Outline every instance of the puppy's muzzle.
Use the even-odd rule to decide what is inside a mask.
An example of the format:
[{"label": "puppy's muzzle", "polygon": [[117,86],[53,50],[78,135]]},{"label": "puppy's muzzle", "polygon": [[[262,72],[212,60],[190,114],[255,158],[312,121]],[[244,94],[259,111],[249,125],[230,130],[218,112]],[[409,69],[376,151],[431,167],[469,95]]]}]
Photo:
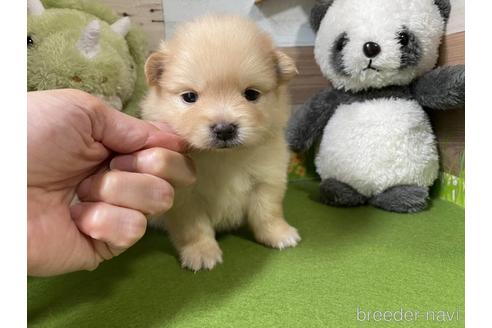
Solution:
[{"label": "puppy's muzzle", "polygon": [[236,124],[230,123],[217,123],[219,124],[215,124],[210,127],[212,134],[214,138],[220,141],[226,142],[231,141],[237,138],[238,132],[238,127]]}]

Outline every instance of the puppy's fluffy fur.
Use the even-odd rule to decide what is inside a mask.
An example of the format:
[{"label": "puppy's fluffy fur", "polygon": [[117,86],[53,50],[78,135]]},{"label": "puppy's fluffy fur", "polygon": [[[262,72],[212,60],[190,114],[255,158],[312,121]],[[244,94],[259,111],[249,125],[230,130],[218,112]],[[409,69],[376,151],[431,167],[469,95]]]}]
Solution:
[{"label": "puppy's fluffy fur", "polygon": [[[160,51],[151,55],[146,64],[146,74],[150,90],[142,106],[142,118],[150,120],[166,122],[192,145],[193,150],[190,155],[197,166],[197,183],[190,187],[176,190],[174,207],[163,217],[151,219],[151,223],[165,227],[180,255],[182,265],[193,270],[210,269],[222,261],[222,253],[215,238],[215,231],[228,230],[239,226],[246,221],[259,242],[280,249],[295,246],[300,240],[297,230],[289,225],[283,218],[282,203],[286,187],[286,173],[288,162],[288,151],[283,135],[290,108],[286,84],[297,73],[294,61],[273,46],[271,39],[252,22],[239,16],[207,16],[180,26],[177,30],[173,39],[162,44]],[[235,127],[234,131],[221,138],[213,130],[219,124]],[[191,92],[195,95],[195,102],[187,102],[182,96]],[[255,93],[259,91],[259,99],[251,100]]]}]

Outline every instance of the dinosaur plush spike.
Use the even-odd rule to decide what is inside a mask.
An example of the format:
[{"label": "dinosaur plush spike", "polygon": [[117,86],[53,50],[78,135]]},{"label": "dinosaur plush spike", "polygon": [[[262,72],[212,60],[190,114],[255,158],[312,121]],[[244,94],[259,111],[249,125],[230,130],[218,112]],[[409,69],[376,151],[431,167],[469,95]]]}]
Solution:
[{"label": "dinosaur plush spike", "polygon": [[131,24],[129,17],[123,17],[111,25],[111,29],[115,32],[119,34],[123,37],[125,37],[127,34],[130,28]]},{"label": "dinosaur plush spike", "polygon": [[28,15],[40,15],[44,13],[45,9],[43,5],[40,0],[28,0],[27,3]]},{"label": "dinosaur plush spike", "polygon": [[99,53],[100,49],[100,45],[99,43],[101,30],[101,26],[98,20],[92,20],[86,27],[83,31],[81,37],[77,43],[77,47],[83,55],[90,59],[94,57]]}]

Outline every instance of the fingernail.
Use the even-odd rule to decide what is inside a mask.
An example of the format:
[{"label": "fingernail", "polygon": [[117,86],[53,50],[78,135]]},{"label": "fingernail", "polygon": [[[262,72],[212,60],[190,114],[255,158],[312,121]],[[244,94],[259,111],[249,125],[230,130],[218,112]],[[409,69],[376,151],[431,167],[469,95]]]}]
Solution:
[{"label": "fingernail", "polygon": [[113,169],[121,170],[122,171],[135,172],[137,168],[136,167],[136,157],[132,155],[124,155],[116,157],[110,162],[110,168]]}]

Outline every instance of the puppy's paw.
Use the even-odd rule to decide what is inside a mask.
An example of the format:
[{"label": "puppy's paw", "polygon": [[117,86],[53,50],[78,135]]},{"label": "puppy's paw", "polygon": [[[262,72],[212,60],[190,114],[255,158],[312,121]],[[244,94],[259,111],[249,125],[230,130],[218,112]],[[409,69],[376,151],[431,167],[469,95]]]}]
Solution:
[{"label": "puppy's paw", "polygon": [[193,244],[187,245],[182,248],[180,252],[181,259],[181,263],[183,268],[187,268],[196,272],[203,269],[210,270],[217,264],[222,262],[222,252],[217,242],[213,239],[208,240],[203,240]]},{"label": "puppy's paw", "polygon": [[275,225],[269,227],[269,229],[264,231],[257,235],[257,240],[262,243],[268,246],[282,250],[282,249],[290,247],[294,247],[302,240],[298,233],[297,229],[291,226],[284,221]]}]

